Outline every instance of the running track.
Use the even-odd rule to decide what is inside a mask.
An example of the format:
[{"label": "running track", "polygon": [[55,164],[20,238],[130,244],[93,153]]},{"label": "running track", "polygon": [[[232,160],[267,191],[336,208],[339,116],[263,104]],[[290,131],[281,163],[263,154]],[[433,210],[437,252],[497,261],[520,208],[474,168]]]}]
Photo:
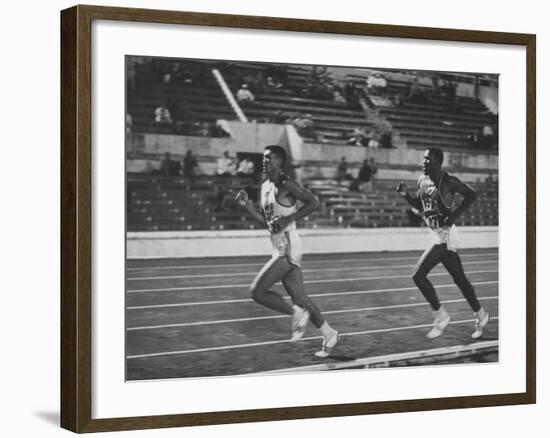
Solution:
[{"label": "running track", "polygon": [[[442,337],[431,341],[424,338],[432,319],[429,308],[411,280],[411,272],[421,252],[364,253],[309,255],[304,258],[303,267],[306,290],[317,304],[331,325],[341,333],[341,341],[331,358],[320,360],[312,355],[322,344],[318,332],[310,323],[305,337],[296,344],[289,344],[290,319],[262,307],[248,297],[248,285],[268,257],[246,257],[194,259],[127,260],[126,322],[127,380],[133,380],[232,375],[263,372],[328,363],[345,362],[377,356],[472,344],[479,341],[498,340],[498,250],[493,249],[467,249],[460,251],[464,267],[483,305],[493,318],[481,340],[473,341],[470,336],[473,329],[473,315],[466,302],[442,266],[435,267],[430,276],[441,300],[452,315],[453,321]],[[274,288],[286,296],[280,284]],[[498,360],[498,355],[493,354],[488,360]]]}]

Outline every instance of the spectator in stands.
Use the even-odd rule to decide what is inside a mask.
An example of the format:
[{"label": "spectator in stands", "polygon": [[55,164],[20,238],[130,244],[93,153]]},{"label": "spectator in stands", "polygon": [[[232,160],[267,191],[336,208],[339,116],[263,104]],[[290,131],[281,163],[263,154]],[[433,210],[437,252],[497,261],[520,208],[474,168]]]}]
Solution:
[{"label": "spectator in stands", "polygon": [[182,118],[182,108],[179,102],[172,98],[171,98],[167,100],[166,105],[165,105],[167,109],[174,124],[177,124]]},{"label": "spectator in stands", "polygon": [[358,146],[367,146],[368,144],[369,139],[364,129],[360,127],[356,127],[351,134],[351,135],[346,142],[348,144]]},{"label": "spectator in stands", "polygon": [[409,100],[413,102],[418,99],[421,94],[420,85],[418,85],[418,76],[415,76],[413,80],[409,84],[409,93],[407,97]]},{"label": "spectator in stands", "polygon": [[432,89],[432,95],[437,96],[441,95],[441,81],[440,74],[437,72],[433,72],[430,77],[431,81]]},{"label": "spectator in stands", "polygon": [[277,89],[282,87],[283,85],[279,82],[274,77],[270,76],[268,76],[266,82],[267,87]]},{"label": "spectator in stands", "polygon": [[339,184],[340,184],[342,180],[353,180],[352,176],[348,173],[348,164],[345,156],[342,156],[340,162],[337,167],[336,172],[336,179]]},{"label": "spectator in stands", "polygon": [[135,138],[132,134],[133,126],[133,120],[132,116],[128,113],[126,115],[126,145],[127,149],[133,151],[135,148]]},{"label": "spectator in stands", "polygon": [[247,157],[245,158],[239,162],[239,165],[237,171],[237,176],[241,177],[245,177],[250,176],[254,174],[254,163]]},{"label": "spectator in stands", "polygon": [[485,185],[488,187],[492,187],[495,183],[495,179],[494,179],[492,171],[489,171],[485,180]]},{"label": "spectator in stands", "polygon": [[374,174],[378,171],[372,160],[372,166],[367,159],[365,159],[362,166],[359,171],[357,179],[357,187],[366,192],[371,192],[373,188],[373,182]]},{"label": "spectator in stands", "polygon": [[250,91],[247,84],[242,84],[241,88],[238,91],[236,96],[239,103],[243,106],[247,106],[255,102],[255,98],[254,94]]},{"label": "spectator in stands", "polygon": [[405,94],[402,92],[395,92],[390,96],[390,100],[393,104],[394,106],[399,107],[404,103],[405,99]]},{"label": "spectator in stands", "polygon": [[318,77],[318,72],[319,66],[315,65],[313,65],[309,73],[309,77],[310,81],[314,82],[317,81]]},{"label": "spectator in stands", "polygon": [[466,136],[466,138],[470,147],[474,148],[478,147],[479,140],[479,136],[477,132],[475,131],[471,132]]},{"label": "spectator in stands", "polygon": [[170,73],[171,75],[171,79],[174,84],[181,84],[181,83],[183,79],[183,70],[180,63],[179,62],[175,62],[172,66]]},{"label": "spectator in stands", "polygon": [[409,92],[407,98],[412,102],[421,102],[425,101],[426,97],[424,92],[420,86],[419,84],[419,80],[418,76],[415,76],[413,80],[409,85]]},{"label": "spectator in stands", "polygon": [[215,185],[214,188],[214,196],[216,200],[216,208],[215,206],[216,211],[229,211],[232,205],[234,205],[234,201],[233,197],[232,192],[226,190],[222,187]]},{"label": "spectator in stands", "polygon": [[156,126],[172,126],[173,122],[170,112],[165,103],[155,109],[154,114],[154,120]]},{"label": "spectator in stands", "polygon": [[315,80],[317,81],[321,81],[326,78],[329,74],[328,72],[328,68],[325,66],[313,66],[312,69],[312,74]]},{"label": "spectator in stands", "polygon": [[202,137],[210,137],[212,133],[211,132],[211,126],[208,122],[204,122],[199,124],[198,135]]},{"label": "spectator in stands", "polygon": [[493,177],[493,175],[492,171],[489,171],[487,177],[486,177],[484,182],[485,186],[485,195],[488,196],[497,196],[498,198],[498,180]]},{"label": "spectator in stands", "polygon": [[489,125],[485,125],[482,130],[482,133],[481,138],[479,142],[481,147],[486,149],[490,149],[493,145],[495,140],[495,137],[493,128]]},{"label": "spectator in stands", "polygon": [[368,142],[368,147],[371,148],[379,148],[380,146],[379,135],[377,134],[373,134],[375,135],[372,135]]},{"label": "spectator in stands", "polygon": [[384,94],[386,90],[387,86],[387,81],[383,75],[379,74],[378,75],[378,81],[377,85],[381,93]]},{"label": "spectator in stands", "polygon": [[191,177],[195,176],[196,172],[196,169],[198,169],[198,163],[196,157],[193,155],[191,150],[188,150],[185,155],[183,161],[183,175],[186,177]]},{"label": "spectator in stands", "polygon": [[458,82],[456,81],[450,81],[449,86],[450,95],[452,99],[455,104],[458,104]]},{"label": "spectator in stands", "polygon": [[359,99],[367,99],[368,97],[368,89],[367,80],[363,78],[355,80],[354,81],[355,92]]},{"label": "spectator in stands", "polygon": [[243,75],[239,75],[239,79],[241,83],[246,83],[253,94],[257,92],[255,81],[255,78],[254,73],[250,71]]},{"label": "spectator in stands", "polygon": [[[264,74],[268,78],[267,85],[276,88],[282,88],[287,81],[287,67],[285,66],[273,65],[273,64],[265,69]],[[271,78],[271,80],[268,79]]]},{"label": "spectator in stands", "polygon": [[300,133],[302,135],[309,138],[316,138],[315,124],[311,114],[306,114],[302,119],[302,129]]},{"label": "spectator in stands", "polygon": [[274,124],[285,124],[288,117],[287,116],[287,115],[280,110],[277,110],[273,115],[272,119]]},{"label": "spectator in stands", "polygon": [[339,89],[337,88],[335,88],[333,92],[333,101],[336,103],[346,104],[346,100]]},{"label": "spectator in stands", "polygon": [[374,75],[370,75],[367,79],[367,88],[368,94],[377,94],[376,91],[376,84],[375,86],[376,80]]},{"label": "spectator in stands", "polygon": [[348,105],[349,109],[357,109],[357,110],[361,109],[360,97],[360,93],[356,87],[354,81],[350,79],[348,79],[345,84],[344,89],[344,96]]},{"label": "spectator in stands", "polygon": [[299,132],[303,127],[303,117],[302,113],[297,113],[295,114],[290,116],[288,121],[287,122],[287,123],[292,124]]},{"label": "spectator in stands", "polygon": [[374,157],[369,158],[369,166],[371,170],[370,183],[369,190],[372,191],[375,182],[375,178],[378,171],[378,168],[375,161]]},{"label": "spectator in stands", "polygon": [[217,174],[220,176],[232,176],[234,167],[233,163],[233,159],[229,156],[229,152],[225,150],[222,157],[218,159],[217,164]]},{"label": "spectator in stands", "polygon": [[344,86],[344,94],[346,101],[348,101],[353,100],[355,91],[355,87],[353,82],[351,79],[347,79]]},{"label": "spectator in stands", "polygon": [[315,128],[315,123],[313,119],[311,114],[301,115],[303,114],[299,113],[295,117],[291,119],[290,123],[295,127],[299,135],[311,139],[317,139],[317,134]]},{"label": "spectator in stands", "polygon": [[387,86],[387,82],[385,78],[379,73],[375,73],[375,74],[370,76],[367,80],[367,84],[368,94],[381,95],[385,92]]},{"label": "spectator in stands", "polygon": [[126,116],[126,133],[128,134],[132,132],[133,119],[132,118],[131,114],[127,113]]},{"label": "spectator in stands", "polygon": [[251,82],[251,84],[253,88],[253,92],[258,93],[263,93],[265,88],[265,79],[263,71],[259,71],[252,77]]},{"label": "spectator in stands", "polygon": [[156,169],[151,161],[147,161],[145,165],[145,167],[142,172],[145,173],[150,174],[154,174],[158,173],[158,170]]},{"label": "spectator in stands", "polygon": [[485,125],[483,129],[482,134],[485,137],[492,137],[494,136],[494,132],[492,127],[489,125]]},{"label": "spectator in stands", "polygon": [[166,176],[179,176],[181,171],[181,167],[180,162],[172,159],[170,152],[165,152],[163,160],[161,162],[161,173]]},{"label": "spectator in stands", "polygon": [[392,132],[390,129],[386,129],[381,133],[380,138],[380,147],[385,148],[391,148],[393,147],[392,138]]},{"label": "spectator in stands", "polygon": [[301,113],[297,113],[292,119],[290,123],[295,127],[298,133],[302,136],[307,136],[306,133],[307,129],[309,124],[310,126],[310,122],[306,116]]}]

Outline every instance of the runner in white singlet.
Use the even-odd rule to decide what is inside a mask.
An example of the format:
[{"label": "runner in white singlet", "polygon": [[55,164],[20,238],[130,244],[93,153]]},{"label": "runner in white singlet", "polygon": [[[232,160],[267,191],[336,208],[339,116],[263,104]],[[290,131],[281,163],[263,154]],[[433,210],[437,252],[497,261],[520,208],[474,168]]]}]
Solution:
[{"label": "runner in white singlet", "polygon": [[[283,229],[276,232],[270,228],[271,235],[270,236],[273,248],[273,257],[286,257],[290,264],[300,268],[302,256],[302,245],[296,227],[296,222],[292,221]],[[282,217],[294,217],[297,211],[296,200],[289,205],[285,205],[278,201],[276,195],[278,191],[276,185],[268,179],[261,185],[261,205],[267,225],[275,223]]]},{"label": "runner in white singlet", "polygon": [[[323,337],[322,349],[314,354],[319,358],[328,357],[338,341],[338,333],[325,320],[317,307],[305,293],[301,268],[302,246],[296,227],[296,221],[306,216],[318,208],[319,204],[315,196],[281,172],[286,160],[286,151],[281,146],[272,145],[265,148],[263,162],[263,170],[268,179],[262,185],[260,202],[262,213],[260,213],[249,199],[246,191],[241,190],[235,198],[257,221],[267,226],[273,249],[272,257],[261,270],[253,281],[250,290],[253,299],[260,304],[276,311],[292,316],[292,342],[299,340],[304,334],[309,320],[319,329]],[[282,296],[270,289],[279,280],[290,296],[293,304],[289,304]],[[299,209],[297,206],[297,200],[303,204]]]}]

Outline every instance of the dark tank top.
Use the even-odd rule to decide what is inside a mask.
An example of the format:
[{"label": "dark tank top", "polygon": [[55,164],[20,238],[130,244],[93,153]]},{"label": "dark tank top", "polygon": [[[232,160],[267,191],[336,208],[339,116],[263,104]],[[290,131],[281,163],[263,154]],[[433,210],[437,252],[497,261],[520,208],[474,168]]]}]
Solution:
[{"label": "dark tank top", "polygon": [[448,173],[443,172],[439,180],[435,182],[427,175],[422,175],[418,181],[418,192],[424,213],[424,219],[427,225],[432,229],[438,229],[442,227],[444,219],[451,213],[450,207],[454,194],[449,192],[447,193],[442,193],[441,188],[445,186],[445,180],[449,177]]}]

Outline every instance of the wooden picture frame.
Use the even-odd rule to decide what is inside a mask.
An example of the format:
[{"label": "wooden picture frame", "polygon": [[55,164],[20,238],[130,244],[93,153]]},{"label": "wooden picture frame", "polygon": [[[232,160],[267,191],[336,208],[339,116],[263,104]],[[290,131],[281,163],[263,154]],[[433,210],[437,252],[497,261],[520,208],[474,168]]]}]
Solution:
[{"label": "wooden picture frame", "polygon": [[[536,36],[528,34],[479,31],[265,17],[88,6],[76,6],[61,12],[61,426],[75,432],[90,432],[265,421],[448,409],[536,403],[536,215],[535,100],[536,82],[535,78]],[[496,44],[526,47],[526,65],[527,91],[526,96],[527,200],[526,221],[527,225],[526,248],[526,392],[476,396],[307,406],[119,418],[92,419],[92,182],[92,91],[91,86],[92,58],[92,24],[93,20],[104,20],[272,30],[379,37]]]}]

